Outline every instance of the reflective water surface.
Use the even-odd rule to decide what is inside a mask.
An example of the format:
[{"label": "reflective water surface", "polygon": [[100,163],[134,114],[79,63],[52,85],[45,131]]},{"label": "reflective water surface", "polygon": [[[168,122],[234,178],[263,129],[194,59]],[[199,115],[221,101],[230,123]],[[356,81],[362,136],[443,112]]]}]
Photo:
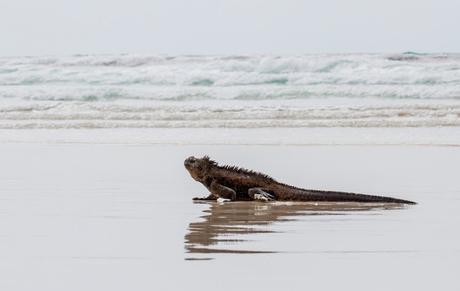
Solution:
[{"label": "reflective water surface", "polygon": [[[460,290],[458,275],[460,268],[460,185],[458,181],[459,149],[455,147],[377,146],[205,146],[77,144],[0,144],[0,290],[15,291],[41,290],[54,291],[196,290],[205,291],[263,290],[267,291],[290,290],[374,290],[453,290]],[[314,189],[328,189],[398,197],[416,201],[417,205],[408,206],[376,204],[311,203],[193,202],[191,197],[204,196],[206,189],[190,177],[183,167],[184,156],[208,154],[219,161],[264,171],[282,182]]]}]

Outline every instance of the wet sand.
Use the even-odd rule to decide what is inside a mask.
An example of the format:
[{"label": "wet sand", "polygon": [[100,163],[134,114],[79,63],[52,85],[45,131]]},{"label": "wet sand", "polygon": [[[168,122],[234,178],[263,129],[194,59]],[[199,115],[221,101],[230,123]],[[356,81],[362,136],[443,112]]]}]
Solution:
[{"label": "wet sand", "polygon": [[[0,150],[0,290],[299,290],[329,290],[333,289],[378,290],[459,290],[457,275],[460,266],[460,185],[458,181],[459,148],[446,146],[256,146],[176,145],[29,144],[2,143]],[[262,171],[281,181],[303,187],[386,195],[417,201],[415,206],[345,203],[222,203],[192,202],[191,197],[206,195],[206,190],[190,178],[182,165],[185,156],[205,153],[218,161],[231,163]]]}]

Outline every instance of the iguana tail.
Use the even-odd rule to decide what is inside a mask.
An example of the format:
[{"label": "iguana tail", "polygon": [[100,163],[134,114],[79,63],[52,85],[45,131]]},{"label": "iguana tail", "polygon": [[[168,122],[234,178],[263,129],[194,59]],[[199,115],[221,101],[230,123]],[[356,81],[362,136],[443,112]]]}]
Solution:
[{"label": "iguana tail", "polygon": [[320,201],[343,202],[364,202],[371,203],[369,202],[380,203],[390,203],[413,204],[417,203],[412,201],[390,197],[361,194],[342,192],[327,191],[313,190],[303,190],[301,194],[296,197],[301,199],[298,200],[311,201]]}]

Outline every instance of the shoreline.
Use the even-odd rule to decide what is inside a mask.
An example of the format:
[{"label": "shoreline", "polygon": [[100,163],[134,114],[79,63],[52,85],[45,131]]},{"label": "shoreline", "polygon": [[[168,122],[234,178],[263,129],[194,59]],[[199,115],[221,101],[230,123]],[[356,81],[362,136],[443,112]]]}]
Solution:
[{"label": "shoreline", "polygon": [[134,129],[130,128],[110,129],[0,129],[0,144],[23,143],[43,143],[58,144],[69,143],[145,145],[243,145],[280,146],[284,145],[293,146],[348,145],[373,145],[377,146],[384,145],[392,146],[405,145],[432,146],[449,146],[453,147],[460,146],[460,127],[421,127],[414,128],[410,127],[396,128],[362,128],[334,127],[332,128],[259,128],[255,129],[241,128],[164,128]]}]

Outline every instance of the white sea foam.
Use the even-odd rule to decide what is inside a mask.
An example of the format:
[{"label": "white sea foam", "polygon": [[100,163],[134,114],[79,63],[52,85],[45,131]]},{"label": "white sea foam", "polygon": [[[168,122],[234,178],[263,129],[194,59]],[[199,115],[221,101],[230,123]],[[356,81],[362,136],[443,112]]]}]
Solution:
[{"label": "white sea foam", "polygon": [[[294,98],[334,96],[339,97],[426,98],[460,98],[460,57],[451,54],[440,59],[426,57],[417,61],[395,61],[395,56],[373,55],[313,55],[281,57],[273,56],[229,57],[161,57],[127,56],[78,56],[63,58],[0,58],[0,76],[1,96],[13,98],[44,99],[68,98],[74,100],[86,100],[88,94],[93,94],[95,99],[119,98],[162,99],[176,99],[180,96],[193,98],[197,95],[207,98],[242,98],[249,92],[248,99],[267,96],[266,91],[276,91],[273,95],[279,98]],[[221,95],[219,91],[230,87],[233,94],[225,92]],[[69,92],[63,95],[60,91]],[[36,95],[32,91],[40,91]]]},{"label": "white sea foam", "polygon": [[349,127],[458,126],[460,122],[460,56],[455,54],[427,55],[412,53],[394,55],[364,54],[330,55],[266,56],[191,56],[83,55],[64,57],[30,57],[0,58],[0,128],[106,128],[129,127]]},{"label": "white sea foam", "polygon": [[249,128],[272,127],[411,127],[460,126],[460,103],[455,104],[450,102],[435,103],[431,102],[411,102],[404,104],[397,102],[391,102],[376,104],[369,102],[358,104],[350,102],[346,103],[333,100],[313,104],[316,100],[310,102],[286,101],[281,105],[273,101],[225,101],[151,102],[58,102],[51,101],[41,102],[22,102],[4,103],[0,108],[0,129],[63,128],[153,128],[164,127],[168,128],[201,127],[211,128],[216,127]]}]

